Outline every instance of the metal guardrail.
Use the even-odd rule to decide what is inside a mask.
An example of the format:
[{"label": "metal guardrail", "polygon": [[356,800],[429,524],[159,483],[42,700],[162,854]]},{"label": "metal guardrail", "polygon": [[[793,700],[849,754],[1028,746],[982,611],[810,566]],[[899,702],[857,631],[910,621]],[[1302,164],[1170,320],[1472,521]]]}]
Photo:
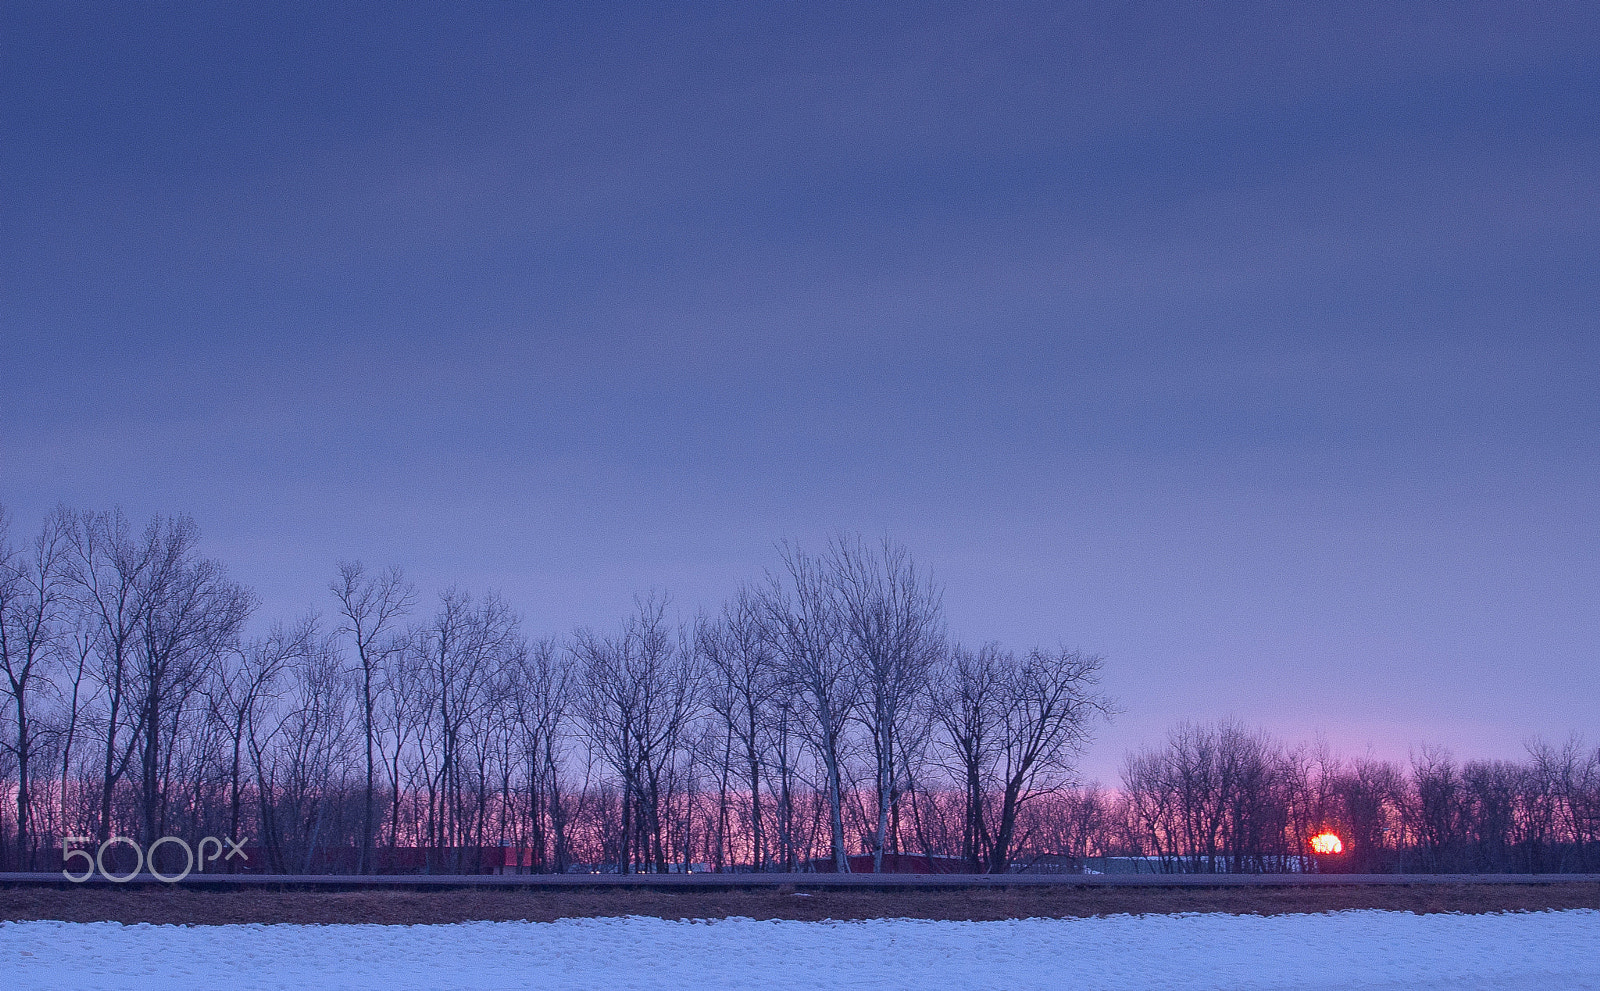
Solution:
[{"label": "metal guardrail", "polygon": [[688,891],[779,888],[893,890],[922,889],[1097,888],[1249,888],[1384,885],[1388,886],[1600,884],[1600,874],[1218,874],[1037,875],[797,874],[663,874],[421,875],[191,875],[178,882],[167,882],[145,873],[117,883],[99,876],[80,882],[70,881],[58,872],[0,872],[0,888],[37,887],[162,887],[207,890],[273,889],[286,890],[380,890],[494,889],[539,891],[629,888]]}]

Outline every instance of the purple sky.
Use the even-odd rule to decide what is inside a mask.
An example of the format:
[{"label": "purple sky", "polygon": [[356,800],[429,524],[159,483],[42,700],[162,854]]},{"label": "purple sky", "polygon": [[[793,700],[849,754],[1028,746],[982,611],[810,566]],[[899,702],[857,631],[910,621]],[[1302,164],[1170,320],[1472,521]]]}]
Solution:
[{"label": "purple sky", "polygon": [[262,595],[264,619],[329,605],[324,587],[340,557],[403,565],[426,589],[499,587],[538,634],[615,621],[638,590],[666,588],[689,613],[773,565],[779,538],[816,544],[838,528],[894,536],[944,579],[951,629],[964,640],[1078,645],[1107,656],[1107,686],[1125,710],[1089,757],[1088,771],[1110,782],[1123,754],[1179,720],[1234,716],[1290,736],[1394,756],[1439,741],[1465,756],[1516,756],[1529,736],[1600,735],[1600,16],[1590,4],[908,6],[600,7],[568,19],[537,5],[235,9],[8,3],[0,10],[0,499],[28,530],[54,505],[193,514],[211,551]]}]

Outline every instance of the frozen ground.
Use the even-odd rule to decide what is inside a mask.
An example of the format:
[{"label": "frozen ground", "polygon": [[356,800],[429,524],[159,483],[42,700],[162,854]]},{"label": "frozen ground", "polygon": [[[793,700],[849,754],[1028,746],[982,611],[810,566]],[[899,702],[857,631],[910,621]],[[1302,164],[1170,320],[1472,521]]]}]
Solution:
[{"label": "frozen ground", "polygon": [[0,923],[0,985],[7,989],[345,988],[402,991],[415,988],[578,988],[799,989],[804,988],[1193,989],[1600,989],[1600,911],[1575,911],[1500,915],[1419,915],[1373,911],[1271,917],[1203,915],[965,923],[899,920],[835,923],[735,920],[698,923],[639,918],[417,926],[234,926],[188,927],[47,922]]}]

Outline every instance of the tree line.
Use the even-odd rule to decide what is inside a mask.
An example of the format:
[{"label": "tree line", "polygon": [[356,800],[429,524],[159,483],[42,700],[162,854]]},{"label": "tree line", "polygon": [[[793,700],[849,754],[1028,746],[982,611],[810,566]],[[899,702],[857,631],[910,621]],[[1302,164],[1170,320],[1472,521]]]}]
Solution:
[{"label": "tree line", "polygon": [[1104,806],[1103,843],[1153,860],[1160,870],[1194,872],[1276,872],[1303,867],[1308,837],[1327,831],[1341,838],[1344,854],[1330,860],[1335,869],[1360,873],[1594,872],[1600,869],[1600,748],[1586,749],[1576,737],[1560,747],[1534,740],[1522,761],[1486,760],[1459,762],[1444,748],[1425,746],[1405,764],[1369,757],[1345,761],[1322,746],[1288,746],[1266,733],[1228,722],[1211,726],[1184,724],[1172,730],[1164,744],[1126,757],[1120,794]]},{"label": "tree line", "polygon": [[841,535],[816,552],[781,544],[772,571],[738,589],[716,610],[680,620],[661,594],[643,595],[616,625],[534,637],[499,595],[449,589],[427,604],[399,569],[339,563],[318,614],[255,626],[256,597],[201,551],[191,519],[159,517],[137,527],[122,514],[57,510],[30,538],[14,540],[0,513],[0,656],[5,702],[0,735],[0,870],[58,864],[62,837],[250,836],[257,869],[290,872],[477,871],[487,849],[511,849],[517,871],[878,870],[909,854],[954,869],[993,872],[1101,858],[1133,858],[1155,870],[1303,870],[1306,836],[1333,827],[1349,839],[1351,862],[1379,870],[1595,870],[1600,844],[1600,751],[1536,746],[1525,763],[1457,763],[1431,749],[1408,768],[1373,760],[1346,762],[1231,725],[1177,728],[1164,746],[1129,756],[1117,791],[1080,783],[1075,765],[1111,703],[1098,688],[1102,659],[1073,649],[966,647],[948,636],[939,587],[902,546]]}]

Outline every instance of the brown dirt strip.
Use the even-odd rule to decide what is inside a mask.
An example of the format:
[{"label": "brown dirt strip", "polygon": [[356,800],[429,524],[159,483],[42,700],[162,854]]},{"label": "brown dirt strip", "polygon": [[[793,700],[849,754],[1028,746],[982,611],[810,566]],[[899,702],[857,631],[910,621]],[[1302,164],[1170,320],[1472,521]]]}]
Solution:
[{"label": "brown dirt strip", "polygon": [[1319,888],[1108,888],[1060,886],[990,890],[935,890],[887,891],[766,889],[715,891],[605,890],[274,891],[268,890],[215,891],[174,888],[0,888],[0,919],[207,925],[245,923],[352,923],[417,924],[628,916],[699,919],[735,916],[814,921],[905,917],[938,920],[979,920],[1200,912],[1267,915],[1360,909],[1472,913],[1600,908],[1600,882],[1532,885],[1362,885]]}]

